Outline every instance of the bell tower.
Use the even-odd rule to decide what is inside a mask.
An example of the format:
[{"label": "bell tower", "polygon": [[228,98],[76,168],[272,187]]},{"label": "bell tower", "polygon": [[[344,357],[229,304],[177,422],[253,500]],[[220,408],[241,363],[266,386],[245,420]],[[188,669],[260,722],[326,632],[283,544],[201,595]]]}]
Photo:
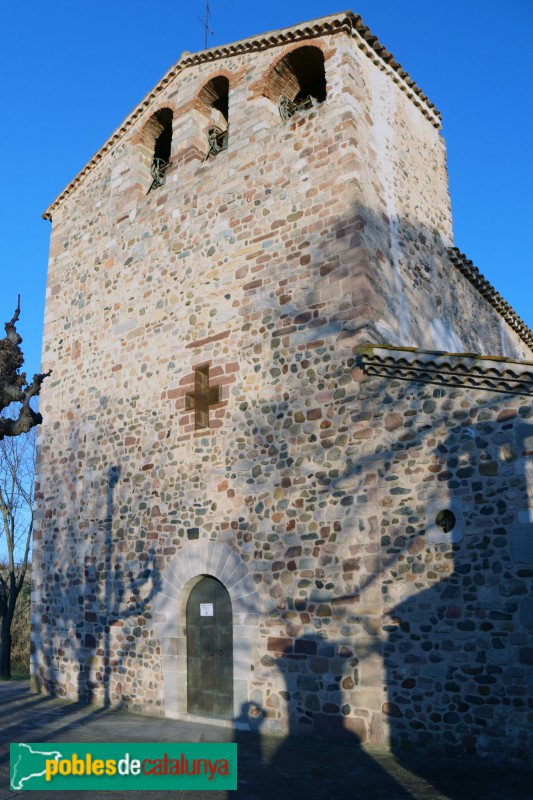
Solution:
[{"label": "bell tower", "polygon": [[[529,370],[517,360],[530,357],[533,335],[454,245],[441,115],[415,82],[357,16],[349,11],[181,57],[45,212],[52,225],[42,369],[53,370],[40,395],[45,422],[40,434],[36,523],[33,675],[37,687],[71,698],[86,697],[182,718],[239,719],[245,707],[264,717],[264,732],[349,730],[363,741],[381,746],[389,740],[392,713],[402,714],[405,663],[399,646],[393,660],[394,702],[386,696],[390,609],[410,614],[409,592],[429,590],[448,576],[459,530],[465,542],[483,542],[480,492],[506,493],[506,483],[486,484],[513,471],[527,449],[522,405],[506,396],[529,385]],[[522,514],[527,508],[525,481],[517,472]],[[203,697],[198,675],[209,675],[209,696]],[[402,735],[417,704],[410,694]],[[508,526],[513,498],[509,502],[497,528]],[[494,550],[508,546],[501,530]],[[487,500],[487,508],[500,515],[500,505]]]}]

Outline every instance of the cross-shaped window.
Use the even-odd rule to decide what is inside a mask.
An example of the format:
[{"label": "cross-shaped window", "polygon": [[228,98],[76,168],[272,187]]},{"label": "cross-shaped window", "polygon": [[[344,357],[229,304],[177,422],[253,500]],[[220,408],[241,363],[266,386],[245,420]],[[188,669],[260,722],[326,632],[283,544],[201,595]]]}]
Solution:
[{"label": "cross-shaped window", "polygon": [[186,393],[186,409],[194,409],[195,413],[195,429],[209,428],[209,407],[220,402],[220,386],[209,386],[209,365],[195,368],[195,389],[193,393]]}]

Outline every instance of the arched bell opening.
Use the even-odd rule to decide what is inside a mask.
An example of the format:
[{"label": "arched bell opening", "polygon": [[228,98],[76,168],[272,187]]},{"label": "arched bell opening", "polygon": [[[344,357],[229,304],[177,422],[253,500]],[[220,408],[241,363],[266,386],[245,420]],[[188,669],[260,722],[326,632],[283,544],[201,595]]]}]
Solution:
[{"label": "arched bell opening", "polygon": [[202,89],[198,97],[197,107],[205,118],[206,132],[207,158],[214,156],[228,147],[229,135],[229,79],[223,75],[219,75],[210,80]]},{"label": "arched bell opening", "polygon": [[165,184],[167,172],[170,166],[172,149],[173,113],[170,108],[161,108],[152,115],[143,128],[139,138],[139,143],[142,153],[143,165],[149,175],[149,181],[148,192]]},{"label": "arched bell opening", "polygon": [[277,104],[280,115],[284,121],[301,112],[314,107],[325,101],[327,94],[327,86],[324,55],[320,47],[310,46],[303,46],[293,50],[274,65],[265,83],[266,88],[264,94]]}]

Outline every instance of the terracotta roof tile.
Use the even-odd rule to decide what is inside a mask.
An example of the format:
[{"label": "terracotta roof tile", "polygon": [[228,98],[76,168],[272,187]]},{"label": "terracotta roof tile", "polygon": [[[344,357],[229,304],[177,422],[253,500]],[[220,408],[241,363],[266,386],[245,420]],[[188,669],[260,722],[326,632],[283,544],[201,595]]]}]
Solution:
[{"label": "terracotta roof tile", "polygon": [[457,247],[448,248],[448,253],[452,263],[493,307],[529,348],[533,351],[533,332],[516,313],[511,306],[473,264]]},{"label": "terracotta roof tile", "polygon": [[502,357],[484,356],[468,353],[450,353],[439,351],[430,351],[414,348],[403,348],[390,345],[363,344],[354,348],[355,362],[368,375],[402,380],[435,384],[451,387],[465,387],[511,394],[533,396],[533,361],[518,361]]}]

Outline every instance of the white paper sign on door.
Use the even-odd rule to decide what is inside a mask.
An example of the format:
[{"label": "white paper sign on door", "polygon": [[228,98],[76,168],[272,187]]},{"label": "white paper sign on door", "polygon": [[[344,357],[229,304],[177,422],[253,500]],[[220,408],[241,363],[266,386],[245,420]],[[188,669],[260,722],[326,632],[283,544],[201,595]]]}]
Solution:
[{"label": "white paper sign on door", "polygon": [[200,616],[203,617],[211,617],[214,615],[213,612],[213,604],[211,603],[201,603],[200,606]]}]

